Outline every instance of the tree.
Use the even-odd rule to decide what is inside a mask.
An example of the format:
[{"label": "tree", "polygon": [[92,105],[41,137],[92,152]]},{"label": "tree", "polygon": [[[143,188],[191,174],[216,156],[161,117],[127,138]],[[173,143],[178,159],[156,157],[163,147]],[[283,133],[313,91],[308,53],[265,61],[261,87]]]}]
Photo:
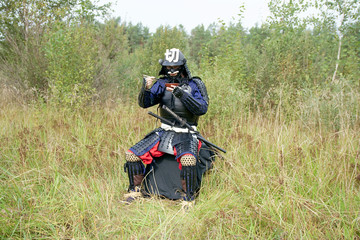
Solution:
[{"label": "tree", "polygon": [[332,79],[334,81],[336,77],[338,70],[340,60],[341,56],[342,46],[344,35],[348,30],[349,27],[354,23],[360,21],[360,5],[359,0],[318,0],[317,3],[321,11],[321,17],[327,22],[333,25],[337,35],[338,39],[338,44],[337,51],[335,68]]},{"label": "tree", "polygon": [[129,23],[124,22],[123,25],[128,38],[129,46],[130,44],[130,52],[134,52],[136,48],[140,47],[144,47],[150,36],[149,29],[148,27],[144,27],[140,22],[135,25],[134,26],[131,22]]},{"label": "tree", "polygon": [[211,34],[209,29],[205,29],[204,25],[197,25],[192,31],[191,29],[191,34],[189,40],[190,57],[195,61],[198,66],[200,64],[201,54],[202,49],[205,44],[210,41],[211,37]]},{"label": "tree", "polygon": [[47,65],[42,49],[45,43],[44,34],[50,31],[54,24],[61,22],[67,25],[76,23],[80,24],[86,22],[94,22],[97,16],[104,15],[108,10],[109,5],[99,6],[94,5],[90,0],[28,0],[24,1],[8,0],[0,1],[0,69],[12,84],[25,88],[34,88],[41,91],[45,91],[48,87],[47,80],[44,75]]}]

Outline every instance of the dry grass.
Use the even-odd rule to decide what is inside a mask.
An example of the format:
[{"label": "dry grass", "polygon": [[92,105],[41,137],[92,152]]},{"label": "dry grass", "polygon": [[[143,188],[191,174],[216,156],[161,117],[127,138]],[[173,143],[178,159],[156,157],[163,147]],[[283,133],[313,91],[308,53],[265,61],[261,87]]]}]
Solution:
[{"label": "dry grass", "polygon": [[75,113],[66,110],[34,107],[14,107],[2,108],[0,112],[0,174],[1,188],[0,235],[7,239],[29,238],[34,239],[178,239],[182,238],[201,239],[245,239],[249,238],[272,239],[355,239],[360,235],[360,214],[359,210],[360,166],[359,129],[346,129],[336,132],[305,128],[297,122],[285,123],[250,114],[230,117],[226,121],[205,118],[201,127],[204,135],[212,141],[228,150],[222,159],[218,158],[214,168],[204,179],[201,193],[193,210],[185,214],[181,212],[177,202],[150,198],[127,206],[120,202],[127,186],[127,178],[123,170],[123,152],[156,125],[155,121],[134,104],[122,104],[115,107],[97,108]]}]

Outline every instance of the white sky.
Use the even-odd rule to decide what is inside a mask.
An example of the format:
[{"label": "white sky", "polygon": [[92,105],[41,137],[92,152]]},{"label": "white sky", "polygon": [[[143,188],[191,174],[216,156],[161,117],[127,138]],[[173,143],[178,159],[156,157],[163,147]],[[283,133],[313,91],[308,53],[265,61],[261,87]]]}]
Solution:
[{"label": "white sky", "polygon": [[248,29],[257,23],[261,25],[269,14],[267,5],[270,0],[183,0],[175,1],[153,0],[99,0],[99,4],[113,2],[112,8],[115,12],[111,13],[113,17],[121,17],[122,21],[130,22],[134,24],[141,23],[150,29],[150,32],[155,32],[156,29],[162,25],[168,25],[172,27],[182,24],[188,33],[198,25],[203,24],[206,28],[210,24],[216,22],[220,19],[226,23],[239,21],[240,6],[245,5],[245,10],[241,21],[243,26]]}]

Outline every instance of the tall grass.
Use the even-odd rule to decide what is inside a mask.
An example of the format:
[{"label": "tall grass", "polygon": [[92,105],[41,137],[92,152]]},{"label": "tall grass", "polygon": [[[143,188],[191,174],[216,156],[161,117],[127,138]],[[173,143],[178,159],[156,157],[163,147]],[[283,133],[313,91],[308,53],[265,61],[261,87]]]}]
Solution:
[{"label": "tall grass", "polygon": [[246,239],[251,238],[272,239],[357,239],[360,234],[360,173],[359,124],[345,125],[338,132],[331,128],[309,124],[299,121],[285,121],[275,115],[269,116],[252,113],[235,101],[229,101],[231,94],[224,100],[228,103],[221,116],[216,91],[210,86],[209,90],[213,97],[209,114],[202,117],[201,130],[208,139],[229,151],[217,159],[213,168],[204,178],[201,192],[193,209],[185,214],[181,211],[178,202],[161,199],[143,199],[128,206],[121,201],[127,187],[127,177],[123,171],[123,152],[158,124],[133,102],[119,103],[104,107],[95,107],[76,112],[48,107],[15,106],[1,107],[0,112],[0,235],[5,239],[168,239]]}]

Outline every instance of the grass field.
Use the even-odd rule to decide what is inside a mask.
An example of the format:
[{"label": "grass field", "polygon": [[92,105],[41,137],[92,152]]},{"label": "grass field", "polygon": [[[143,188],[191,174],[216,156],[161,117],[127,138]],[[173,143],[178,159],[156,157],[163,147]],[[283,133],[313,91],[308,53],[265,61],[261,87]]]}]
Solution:
[{"label": "grass field", "polygon": [[186,213],[182,212],[178,202],[159,199],[144,199],[127,206],[121,201],[127,187],[127,177],[123,171],[123,152],[156,126],[157,122],[144,111],[134,104],[127,103],[102,108],[98,107],[75,112],[47,107],[13,106],[1,107],[0,113],[0,239],[198,239],[360,239],[360,132],[357,126],[342,129],[336,132],[319,127],[307,127],[296,121],[285,122],[252,114],[243,114],[226,119],[206,117],[200,127],[204,137],[229,151],[216,160],[214,167],[204,178],[201,192],[193,209]]}]

